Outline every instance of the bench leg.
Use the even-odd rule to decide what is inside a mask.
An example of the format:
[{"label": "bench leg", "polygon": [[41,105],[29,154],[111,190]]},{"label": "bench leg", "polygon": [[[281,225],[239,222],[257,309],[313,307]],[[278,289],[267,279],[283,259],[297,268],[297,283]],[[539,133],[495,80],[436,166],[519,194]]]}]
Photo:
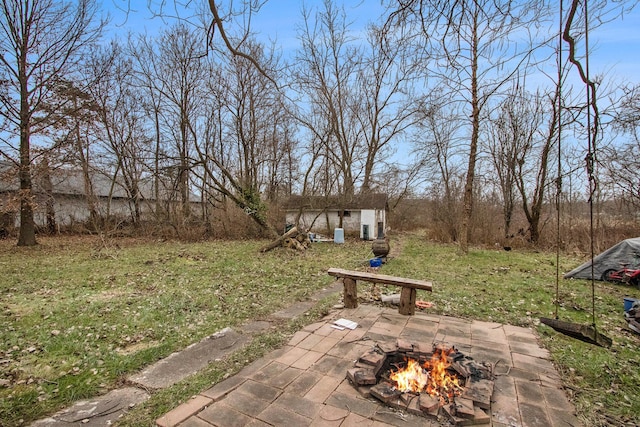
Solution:
[{"label": "bench leg", "polygon": [[357,308],[358,304],[357,292],[357,288],[356,281],[353,279],[347,278],[343,278],[344,292],[344,304],[345,308]]},{"label": "bench leg", "polygon": [[405,315],[415,315],[415,309],[416,295],[417,293],[415,288],[403,287],[401,291],[400,301],[399,308],[399,313]]}]

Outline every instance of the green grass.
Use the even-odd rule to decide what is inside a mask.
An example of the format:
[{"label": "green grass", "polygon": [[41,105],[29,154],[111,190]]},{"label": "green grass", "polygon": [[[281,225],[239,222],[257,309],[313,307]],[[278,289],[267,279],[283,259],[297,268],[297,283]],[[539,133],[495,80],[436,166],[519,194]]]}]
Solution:
[{"label": "green grass", "polygon": [[[345,245],[315,244],[304,254],[279,249],[262,254],[258,250],[265,242],[246,241],[193,243],[120,241],[118,247],[96,247],[96,239],[68,238],[43,239],[37,248],[16,248],[13,242],[0,242],[0,378],[6,385],[0,387],[0,426],[20,425],[60,409],[79,399],[91,397],[117,387],[125,377],[161,358],[228,326],[232,328],[249,320],[263,318],[292,302],[306,298],[331,282],[325,270],[331,267],[360,269],[371,255],[369,243],[349,241]],[[622,312],[623,296],[640,297],[640,291],[624,286],[596,282],[596,318],[599,330],[615,340],[612,349],[603,349],[569,338],[539,324],[539,318],[555,316],[555,254],[521,251],[472,250],[466,257],[458,254],[455,246],[430,243],[417,236],[402,236],[391,240],[393,258],[382,268],[384,273],[434,281],[434,293],[420,292],[417,298],[433,302],[432,313],[534,327],[551,353],[585,425],[620,425],[625,422],[637,422],[640,409],[639,336],[626,330]],[[267,333],[227,360],[218,362],[184,382],[158,392],[119,422],[123,425],[151,425],[157,417],[281,344],[306,321],[316,320],[332,302],[328,302],[303,320],[280,325],[277,332]],[[559,319],[591,324],[591,282],[560,280]],[[562,257],[560,271],[568,271],[583,260]]]}]

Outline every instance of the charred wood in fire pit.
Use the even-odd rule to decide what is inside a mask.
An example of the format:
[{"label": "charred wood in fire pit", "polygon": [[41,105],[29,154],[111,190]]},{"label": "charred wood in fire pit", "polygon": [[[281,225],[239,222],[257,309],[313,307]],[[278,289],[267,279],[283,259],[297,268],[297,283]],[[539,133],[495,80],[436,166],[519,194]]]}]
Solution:
[{"label": "charred wood in fire pit", "polygon": [[[490,418],[482,408],[489,410],[493,391],[493,374],[491,365],[477,362],[446,343],[437,343],[431,346],[398,338],[394,344],[387,342],[376,344],[374,348],[360,357],[353,368],[347,372],[347,377],[363,396],[375,398],[392,407],[406,411],[415,415],[437,417],[441,408],[447,413],[453,425],[476,425],[490,422]],[[442,394],[446,387],[440,390],[440,395],[430,396],[434,390],[404,391],[404,386],[391,379],[399,371],[412,373],[415,366],[414,361],[418,361],[423,373],[442,365],[432,365],[442,362],[452,379],[456,377],[461,383],[456,382],[457,392],[449,390]],[[373,380],[372,371],[379,384],[369,385]]]}]

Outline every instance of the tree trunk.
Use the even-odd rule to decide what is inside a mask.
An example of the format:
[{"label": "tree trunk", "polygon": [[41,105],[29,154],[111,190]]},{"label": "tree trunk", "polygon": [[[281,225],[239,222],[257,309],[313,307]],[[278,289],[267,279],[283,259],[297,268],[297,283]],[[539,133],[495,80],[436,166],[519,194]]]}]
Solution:
[{"label": "tree trunk", "polygon": [[49,234],[56,234],[57,226],[55,216],[55,201],[53,193],[53,185],[51,179],[49,162],[47,156],[43,156],[42,165],[41,169],[42,177],[41,181],[44,194],[46,198],[45,206],[46,210],[46,226]]},{"label": "tree trunk", "polygon": [[27,77],[25,73],[27,69],[27,49],[22,49],[23,54],[20,58],[20,87],[21,91],[20,116],[20,168],[19,172],[20,188],[20,228],[17,246],[34,246],[37,244],[35,236],[34,207],[34,197],[32,189],[31,164],[30,153],[30,117],[28,99]]},{"label": "tree trunk", "polygon": [[463,212],[461,224],[460,243],[459,249],[461,253],[467,254],[470,235],[470,225],[473,209],[473,190],[475,175],[475,169],[477,157],[477,150],[479,135],[479,130],[480,110],[478,94],[478,79],[477,74],[478,64],[477,11],[476,9],[473,25],[473,33],[471,75],[472,132],[470,146],[467,172],[464,190],[463,207]]}]

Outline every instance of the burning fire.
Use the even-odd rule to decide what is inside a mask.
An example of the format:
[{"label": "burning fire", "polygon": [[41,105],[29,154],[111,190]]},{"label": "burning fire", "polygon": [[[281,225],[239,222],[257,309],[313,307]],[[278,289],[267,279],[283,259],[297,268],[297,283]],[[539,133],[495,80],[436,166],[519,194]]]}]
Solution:
[{"label": "burning fire", "polygon": [[455,375],[450,374],[447,370],[450,365],[447,359],[448,350],[440,349],[432,355],[431,360],[426,362],[421,367],[418,361],[411,359],[407,359],[407,367],[391,372],[390,379],[396,382],[396,388],[403,392],[411,392],[418,393],[425,392],[432,396],[438,397],[445,403],[454,397],[460,395],[462,390],[462,386]]}]

